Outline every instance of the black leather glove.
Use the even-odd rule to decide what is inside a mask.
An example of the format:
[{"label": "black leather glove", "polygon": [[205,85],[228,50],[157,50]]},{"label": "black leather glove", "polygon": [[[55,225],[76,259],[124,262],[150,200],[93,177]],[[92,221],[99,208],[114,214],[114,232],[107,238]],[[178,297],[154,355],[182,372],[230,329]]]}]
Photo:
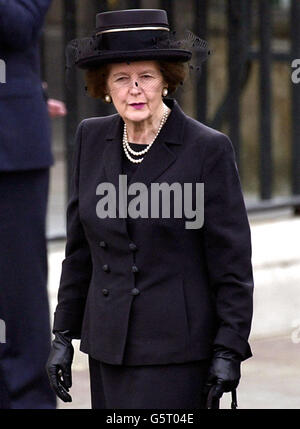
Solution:
[{"label": "black leather glove", "polygon": [[237,388],[241,375],[240,371],[241,357],[233,351],[221,346],[216,346],[214,349],[214,353],[211,364],[209,369],[207,381],[204,390],[204,394],[209,396],[212,403],[211,408],[218,408],[218,400],[222,397],[223,393],[233,391]]},{"label": "black leather glove", "polygon": [[46,370],[48,375],[51,387],[59,398],[65,402],[71,402],[72,399],[68,392],[72,384],[71,366],[73,360],[74,350],[71,342],[73,338],[70,331],[58,331],[54,332],[55,336],[46,366]]}]

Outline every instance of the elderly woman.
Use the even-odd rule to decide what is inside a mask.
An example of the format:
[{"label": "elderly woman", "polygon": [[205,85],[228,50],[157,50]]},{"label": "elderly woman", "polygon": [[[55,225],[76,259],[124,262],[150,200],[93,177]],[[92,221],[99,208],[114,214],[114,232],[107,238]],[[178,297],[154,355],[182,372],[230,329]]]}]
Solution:
[{"label": "elderly woman", "polygon": [[71,369],[73,354],[72,338],[81,338],[80,350],[89,355],[92,408],[202,408],[209,389],[211,398],[218,400],[224,392],[236,389],[240,378],[240,362],[252,356],[248,341],[252,315],[252,298],[253,286],[250,231],[232,144],[227,136],[187,116],[174,98],[165,98],[185,80],[186,65],[193,54],[171,43],[166,11],[142,9],[98,13],[96,35],[90,40],[96,47],[92,53],[78,49],[76,64],[86,70],[87,88],[91,95],[113,103],[118,113],[109,116],[86,119],[78,126],[71,197],[67,212],[67,240],[53,328],[55,336],[47,367],[50,382],[57,395],[64,401],[70,401]]}]

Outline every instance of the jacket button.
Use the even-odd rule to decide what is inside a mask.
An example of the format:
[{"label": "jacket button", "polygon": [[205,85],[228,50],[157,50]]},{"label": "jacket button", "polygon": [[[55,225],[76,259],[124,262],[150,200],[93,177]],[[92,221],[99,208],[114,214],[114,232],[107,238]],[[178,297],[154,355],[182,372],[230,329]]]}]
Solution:
[{"label": "jacket button", "polygon": [[133,273],[137,273],[139,270],[137,266],[135,265],[132,266],[132,271]]},{"label": "jacket button", "polygon": [[106,264],[102,266],[102,268],[105,272],[109,272],[110,270],[109,266]]},{"label": "jacket button", "polygon": [[108,246],[107,245],[105,241],[100,241],[100,247],[104,248]]},{"label": "jacket button", "polygon": [[131,294],[135,296],[139,294],[140,293],[139,289],[135,288],[134,287],[131,291]]},{"label": "jacket button", "polygon": [[107,296],[109,294],[109,290],[107,289],[102,289],[102,291],[103,295]]},{"label": "jacket button", "polygon": [[137,250],[137,246],[133,243],[131,243],[133,242],[129,243],[129,249],[132,251],[136,251]]}]

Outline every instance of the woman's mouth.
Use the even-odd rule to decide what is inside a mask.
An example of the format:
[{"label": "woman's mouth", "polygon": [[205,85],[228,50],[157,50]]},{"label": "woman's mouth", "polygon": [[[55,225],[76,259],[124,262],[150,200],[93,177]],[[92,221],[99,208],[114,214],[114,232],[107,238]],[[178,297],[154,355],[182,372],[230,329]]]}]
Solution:
[{"label": "woman's mouth", "polygon": [[144,107],[145,103],[132,103],[134,104],[130,104],[130,106],[136,109],[140,109]]}]

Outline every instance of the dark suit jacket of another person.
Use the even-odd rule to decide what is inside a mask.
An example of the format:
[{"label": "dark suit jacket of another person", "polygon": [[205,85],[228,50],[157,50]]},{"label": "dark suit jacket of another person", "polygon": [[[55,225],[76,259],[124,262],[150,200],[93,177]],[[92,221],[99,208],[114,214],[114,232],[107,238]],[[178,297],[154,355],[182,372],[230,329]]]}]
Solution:
[{"label": "dark suit jacket of another person", "polygon": [[236,351],[244,360],[252,355],[248,341],[251,323],[253,283],[250,230],[232,144],[228,137],[186,115],[175,100],[171,98],[164,101],[172,110],[162,130],[129,183],[142,182],[150,189],[151,182],[166,183],[204,183],[204,225],[198,229],[185,229],[186,217],[178,218],[138,218],[132,224],[132,237],[127,234],[126,219],[118,217],[120,207],[117,200],[117,218],[100,218],[96,212],[96,205],[102,197],[96,194],[97,186],[105,181],[114,184],[118,194],[119,173],[121,174],[123,120],[119,114],[87,119],[81,122],[77,130],[72,193],[67,212],[67,235],[66,256],[62,265],[62,272],[53,330],[71,330],[81,338],[81,350],[89,354],[95,359],[112,364],[144,365],[187,362],[211,357],[213,344],[220,344]]},{"label": "dark suit jacket of another person", "polygon": [[0,0],[0,57],[6,64],[6,83],[0,83],[0,171],[28,170],[49,167],[53,162],[50,143],[51,136],[50,129],[50,121],[45,100],[43,94],[40,76],[39,38],[45,15],[52,0]]}]

